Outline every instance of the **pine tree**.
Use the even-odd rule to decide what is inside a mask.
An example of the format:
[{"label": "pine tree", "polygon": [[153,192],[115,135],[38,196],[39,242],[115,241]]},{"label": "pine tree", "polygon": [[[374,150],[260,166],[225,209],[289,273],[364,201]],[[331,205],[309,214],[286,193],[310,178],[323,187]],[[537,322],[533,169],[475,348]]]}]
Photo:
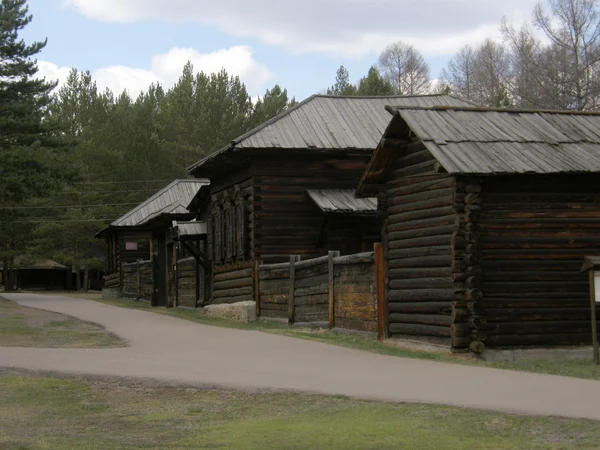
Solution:
[{"label": "pine tree", "polygon": [[331,87],[327,89],[327,95],[340,96],[351,96],[356,95],[356,88],[350,81],[349,73],[347,69],[342,65],[338,70],[336,76],[336,80],[335,84]]},{"label": "pine tree", "polygon": [[23,251],[24,235],[30,231],[22,219],[21,209],[15,209],[28,200],[56,189],[60,182],[69,172],[60,160],[62,153],[56,150],[62,139],[56,121],[47,115],[51,101],[51,92],[56,85],[36,77],[38,70],[34,57],[46,46],[46,40],[27,45],[18,35],[32,20],[25,0],[1,0],[0,5],[0,131],[0,254],[2,261],[5,289],[10,290],[12,284],[8,278],[8,270],[13,264],[15,257]]},{"label": "pine tree", "polygon": [[366,76],[360,79],[357,91],[357,95],[362,96],[381,96],[394,95],[394,88],[390,82],[381,76],[377,68],[372,66]]}]

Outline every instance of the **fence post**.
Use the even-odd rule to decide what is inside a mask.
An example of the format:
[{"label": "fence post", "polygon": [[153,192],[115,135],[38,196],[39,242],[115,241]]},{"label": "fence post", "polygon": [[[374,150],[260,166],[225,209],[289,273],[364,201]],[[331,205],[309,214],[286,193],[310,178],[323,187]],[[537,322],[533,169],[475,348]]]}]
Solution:
[{"label": "fence post", "polygon": [[385,295],[384,284],[383,248],[381,243],[374,243],[375,278],[377,307],[378,338],[381,341],[385,340],[385,328],[386,319],[385,321],[384,298]]},{"label": "fence post", "polygon": [[328,286],[329,308],[329,329],[333,329],[335,326],[335,306],[334,283],[334,258],[340,256],[340,251],[329,251],[328,256]]},{"label": "fence post", "polygon": [[260,260],[255,260],[254,263],[253,273],[254,283],[254,299],[256,303],[255,308],[256,306],[256,315],[257,319],[259,318],[261,313],[260,302],[260,290],[259,286],[260,280]]},{"label": "fence post", "polygon": [[289,325],[294,324],[295,320],[295,262],[299,261],[299,257],[295,256],[290,256],[290,268],[289,287],[288,310],[288,321]]},{"label": "fence post", "polygon": [[140,266],[140,259],[138,259],[137,262],[137,291],[136,300],[139,301],[141,296],[141,285]]}]

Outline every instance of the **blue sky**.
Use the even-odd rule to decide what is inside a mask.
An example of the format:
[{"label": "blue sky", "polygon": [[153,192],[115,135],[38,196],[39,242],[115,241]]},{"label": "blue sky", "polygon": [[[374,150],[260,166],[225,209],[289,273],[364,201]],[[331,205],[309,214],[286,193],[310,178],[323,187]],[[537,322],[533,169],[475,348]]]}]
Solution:
[{"label": "blue sky", "polygon": [[223,66],[230,72],[240,76],[254,97],[277,82],[300,100],[334,83],[336,69],[344,63],[354,82],[366,73],[384,46],[396,40],[404,40],[416,46],[430,64],[432,78],[436,78],[452,54],[465,44],[475,44],[488,36],[497,36],[502,16],[518,22],[530,16],[535,0],[419,0],[309,0],[289,2],[282,0],[222,0],[218,2],[198,0],[28,0],[35,21],[22,33],[26,40],[48,38],[48,45],[39,57],[41,73],[47,77],[64,79],[70,67],[92,71],[100,86],[116,90],[127,89],[134,95],[155,80],[169,86],[175,81],[184,63],[190,58],[198,70],[213,71]]}]

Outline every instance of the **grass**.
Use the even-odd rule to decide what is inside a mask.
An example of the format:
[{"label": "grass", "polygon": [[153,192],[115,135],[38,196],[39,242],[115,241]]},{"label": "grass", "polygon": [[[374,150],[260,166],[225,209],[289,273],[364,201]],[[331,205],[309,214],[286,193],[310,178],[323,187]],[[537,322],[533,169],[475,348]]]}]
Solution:
[{"label": "grass", "polygon": [[118,337],[109,333],[99,325],[80,321],[63,315],[22,306],[0,299],[0,346],[9,347],[73,348],[98,348],[119,347],[125,345]]},{"label": "grass", "polygon": [[138,302],[126,299],[102,299],[100,293],[68,293],[63,295],[99,301],[113,306],[150,311],[199,323],[213,326],[253,330],[318,341],[324,343],[352,348],[391,356],[422,359],[487,367],[536,373],[557,375],[596,380],[600,380],[600,368],[593,365],[590,354],[590,360],[524,360],[505,362],[491,362],[478,360],[463,356],[402,349],[370,338],[352,334],[344,334],[333,332],[319,331],[290,327],[286,324],[269,322],[243,323],[222,319],[208,317],[196,311],[180,309],[153,308],[146,302]]},{"label": "grass", "polygon": [[212,448],[229,449],[301,449],[310,448],[353,449],[587,449],[597,448],[600,440],[600,422],[551,418],[539,418],[474,411],[448,407],[384,404],[337,397],[279,393],[256,393],[149,386],[131,381],[112,382],[76,380],[32,376],[14,372],[0,373],[0,449]]}]

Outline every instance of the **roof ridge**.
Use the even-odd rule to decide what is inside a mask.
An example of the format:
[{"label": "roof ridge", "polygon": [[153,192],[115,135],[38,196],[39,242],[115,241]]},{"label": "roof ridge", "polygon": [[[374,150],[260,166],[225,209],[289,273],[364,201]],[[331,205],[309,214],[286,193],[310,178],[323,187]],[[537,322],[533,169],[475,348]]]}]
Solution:
[{"label": "roof ridge", "polygon": [[443,111],[455,111],[478,112],[495,112],[519,114],[550,114],[573,115],[589,115],[593,116],[600,115],[600,112],[594,111],[564,110],[540,109],[530,109],[510,108],[490,107],[468,106],[452,106],[444,105],[428,106],[386,105],[386,110],[393,114],[403,110]]}]

